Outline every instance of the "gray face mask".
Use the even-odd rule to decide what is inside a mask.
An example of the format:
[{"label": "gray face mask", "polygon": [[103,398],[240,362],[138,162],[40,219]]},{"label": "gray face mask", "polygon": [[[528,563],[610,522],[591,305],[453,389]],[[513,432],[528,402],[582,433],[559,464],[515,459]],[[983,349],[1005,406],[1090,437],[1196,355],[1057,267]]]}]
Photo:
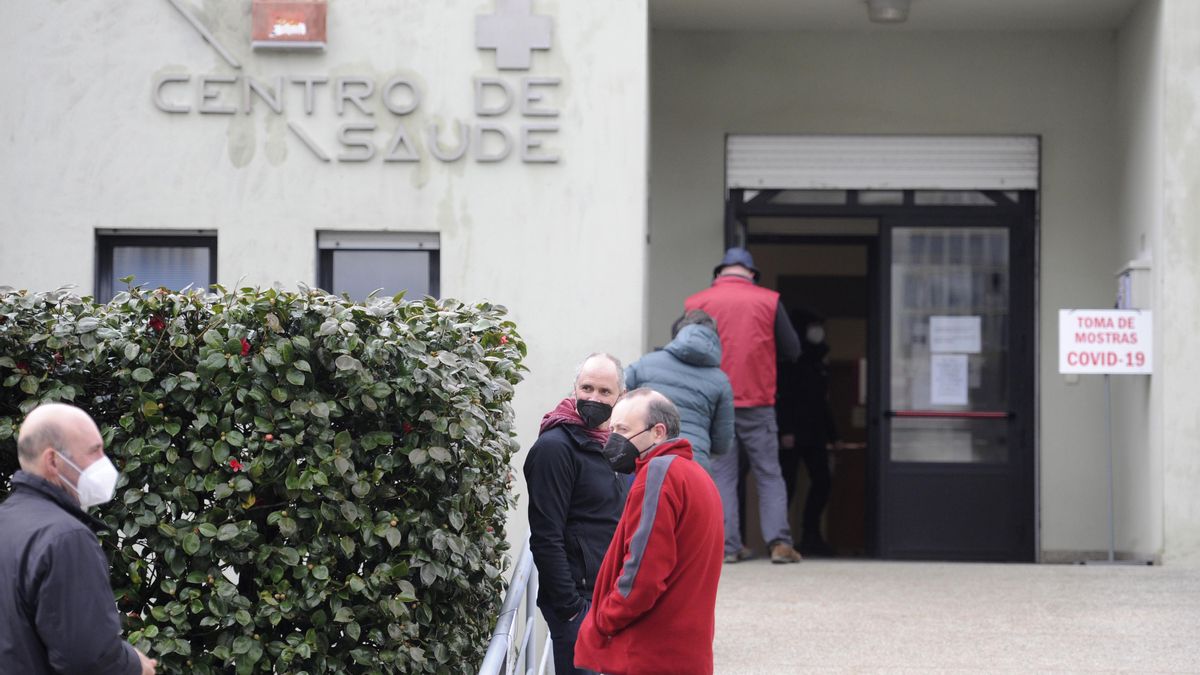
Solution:
[{"label": "gray face mask", "polygon": [[119,476],[119,472],[107,456],[103,456],[85,470],[81,470],[77,465],[56,449],[56,454],[65,462],[76,470],[79,474],[76,485],[72,485],[68,482],[64,481],[66,485],[76,492],[82,508],[88,508],[109,502],[114,497],[116,484]]},{"label": "gray face mask", "polygon": [[807,341],[813,344],[819,344],[823,342],[825,338],[825,329],[819,325],[812,325],[807,328],[806,335]]}]

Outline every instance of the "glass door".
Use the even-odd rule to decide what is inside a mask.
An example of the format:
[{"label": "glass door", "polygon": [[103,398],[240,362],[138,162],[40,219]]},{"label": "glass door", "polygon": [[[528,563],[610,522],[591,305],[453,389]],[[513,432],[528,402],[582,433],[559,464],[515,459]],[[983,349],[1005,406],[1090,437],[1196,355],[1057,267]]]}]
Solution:
[{"label": "glass door", "polygon": [[880,553],[887,558],[989,560],[1033,560],[1033,449],[1030,422],[1033,410],[1032,289],[1031,224],[1022,220],[897,217],[884,220],[884,338],[880,472]]}]

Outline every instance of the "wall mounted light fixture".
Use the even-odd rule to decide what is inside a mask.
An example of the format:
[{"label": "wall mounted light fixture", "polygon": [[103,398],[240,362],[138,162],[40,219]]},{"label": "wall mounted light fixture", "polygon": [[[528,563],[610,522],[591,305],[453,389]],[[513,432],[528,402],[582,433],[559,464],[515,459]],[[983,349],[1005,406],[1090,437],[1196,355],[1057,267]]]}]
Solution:
[{"label": "wall mounted light fixture", "polygon": [[869,20],[878,23],[899,23],[907,21],[911,0],[866,0]]}]

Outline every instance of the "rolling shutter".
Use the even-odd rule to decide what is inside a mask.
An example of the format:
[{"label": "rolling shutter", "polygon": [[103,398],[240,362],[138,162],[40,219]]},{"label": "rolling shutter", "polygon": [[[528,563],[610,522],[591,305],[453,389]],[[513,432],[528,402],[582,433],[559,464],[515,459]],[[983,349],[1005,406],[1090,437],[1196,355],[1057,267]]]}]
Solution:
[{"label": "rolling shutter", "polygon": [[726,184],[730,189],[791,189],[814,190],[838,189],[1009,190],[1038,189],[1039,155],[1039,137],[1030,136],[743,135],[728,135],[726,143]]}]

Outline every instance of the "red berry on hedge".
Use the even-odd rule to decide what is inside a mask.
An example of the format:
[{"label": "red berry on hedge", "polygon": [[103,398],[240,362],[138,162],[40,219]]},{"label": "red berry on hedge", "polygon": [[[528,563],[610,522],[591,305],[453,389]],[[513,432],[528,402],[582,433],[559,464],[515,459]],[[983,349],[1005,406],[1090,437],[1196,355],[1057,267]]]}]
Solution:
[{"label": "red berry on hedge", "polygon": [[242,463],[235,458],[230,458],[229,463],[230,467],[235,471],[242,471],[243,467]]},{"label": "red berry on hedge", "polygon": [[507,344],[508,340],[507,336],[502,335],[500,338],[500,343],[503,344]]},{"label": "red berry on hedge", "polygon": [[148,324],[150,328],[157,332],[161,332],[166,328],[166,323],[160,315],[154,315],[149,319]]},{"label": "red berry on hedge", "polygon": [[264,439],[266,442],[270,442],[274,440],[273,434],[268,433],[264,435]]},{"label": "red berry on hedge", "polygon": [[405,421],[402,425],[402,429],[405,434],[409,433],[413,430],[413,426],[409,422]]},{"label": "red berry on hedge", "polygon": [[245,338],[241,338],[241,355],[245,356],[249,354],[251,345]]}]

